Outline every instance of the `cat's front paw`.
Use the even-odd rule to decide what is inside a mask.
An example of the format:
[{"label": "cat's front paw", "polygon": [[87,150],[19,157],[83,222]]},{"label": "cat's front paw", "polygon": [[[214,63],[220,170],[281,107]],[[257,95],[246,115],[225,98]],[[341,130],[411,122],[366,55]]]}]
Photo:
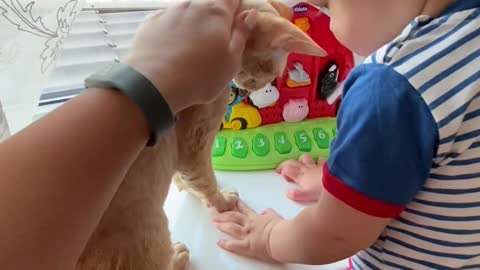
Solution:
[{"label": "cat's front paw", "polygon": [[217,197],[212,201],[209,204],[214,207],[219,213],[234,210],[236,210],[239,197],[239,193],[232,191],[222,191],[224,192],[219,192]]},{"label": "cat's front paw", "polygon": [[174,253],[174,254],[172,258],[172,266],[173,264],[172,270],[185,270],[187,266],[189,259],[189,251],[187,247],[182,243],[176,243],[173,245]]}]

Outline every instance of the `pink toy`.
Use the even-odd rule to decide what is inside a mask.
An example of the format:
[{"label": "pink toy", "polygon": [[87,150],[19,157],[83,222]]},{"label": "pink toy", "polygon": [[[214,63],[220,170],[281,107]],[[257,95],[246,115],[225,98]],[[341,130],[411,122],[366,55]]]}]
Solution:
[{"label": "pink toy", "polygon": [[309,112],[308,102],[307,99],[290,99],[284,106],[282,115],[285,122],[299,122],[305,119],[307,116]]}]

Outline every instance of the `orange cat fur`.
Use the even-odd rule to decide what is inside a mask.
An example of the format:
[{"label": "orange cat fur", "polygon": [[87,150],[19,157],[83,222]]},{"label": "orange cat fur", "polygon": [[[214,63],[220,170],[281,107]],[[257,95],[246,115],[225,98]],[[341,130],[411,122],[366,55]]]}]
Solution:
[{"label": "orange cat fur", "polygon": [[[208,205],[215,207],[219,211],[231,210],[235,207],[238,194],[219,191],[211,163],[211,151],[214,138],[226,109],[229,90],[225,90],[213,103],[193,106],[179,113],[176,127],[163,136],[154,148],[145,148],[132,166],[97,228],[91,237],[77,265],[77,270],[184,270],[188,261],[188,249],[182,244],[171,245],[167,219],[163,210],[163,205],[168,192],[172,177],[179,188],[192,192]],[[243,57],[242,70],[234,79],[243,88],[254,91],[270,82],[284,70],[288,53],[293,51],[313,55],[322,56],[326,53],[299,29],[289,22],[292,15],[289,7],[274,1],[244,0],[243,10],[254,8],[259,10],[257,25],[249,41]]]}]

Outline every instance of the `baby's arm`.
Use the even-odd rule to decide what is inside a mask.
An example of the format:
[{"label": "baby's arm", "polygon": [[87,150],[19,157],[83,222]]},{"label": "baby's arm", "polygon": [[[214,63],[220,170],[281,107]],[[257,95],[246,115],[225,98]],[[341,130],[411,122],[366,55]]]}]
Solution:
[{"label": "baby's arm", "polygon": [[423,185],[428,176],[434,155],[438,136],[435,123],[425,103],[405,79],[389,67],[373,65],[364,65],[352,73],[351,77],[345,85],[347,91],[338,118],[338,136],[332,144],[332,150],[329,160],[324,166],[323,184],[324,188],[316,205],[307,208],[292,220],[279,222],[272,228],[269,244],[271,255],[275,260],[282,262],[312,264],[325,264],[349,257],[370,246],[376,241],[392,218],[397,218]]},{"label": "baby's arm", "polygon": [[274,260],[282,262],[308,264],[317,265],[331,263],[347,258],[368,247],[373,244],[380,235],[390,220],[389,218],[381,218],[367,215],[352,208],[336,198],[328,192],[323,192],[318,203],[305,209],[296,217],[292,220],[287,220],[280,222],[273,228],[270,238],[270,247],[271,255]]},{"label": "baby's arm", "polygon": [[419,191],[428,177],[438,142],[437,126],[428,107],[419,94],[404,77],[400,75],[391,67],[375,64],[364,64],[353,71],[344,86],[345,94],[337,119],[338,133],[331,145],[331,153],[323,168],[323,177],[318,174],[318,181],[322,181],[323,185],[319,201],[313,206],[306,208],[292,220],[285,220],[269,211],[262,216],[240,206],[240,213],[232,212],[221,214],[216,218],[217,227],[235,239],[219,242],[221,247],[236,253],[265,260],[286,263],[324,264],[344,259],[372,245],[382,233],[387,224],[395,231],[395,224],[389,221],[398,217]]}]

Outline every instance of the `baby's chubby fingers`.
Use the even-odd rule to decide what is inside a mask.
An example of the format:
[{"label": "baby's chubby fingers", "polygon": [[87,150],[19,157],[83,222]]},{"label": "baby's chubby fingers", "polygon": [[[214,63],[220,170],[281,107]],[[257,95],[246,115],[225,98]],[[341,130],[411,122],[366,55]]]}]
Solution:
[{"label": "baby's chubby fingers", "polygon": [[300,203],[305,203],[317,201],[319,197],[319,192],[315,190],[308,190],[300,188],[296,189],[292,189],[288,190],[287,195],[287,197],[293,201]]},{"label": "baby's chubby fingers", "polygon": [[236,254],[244,256],[251,257],[251,256],[248,251],[249,251],[249,245],[248,240],[244,239],[242,240],[219,240],[217,243],[218,246],[223,249]]},{"label": "baby's chubby fingers", "polygon": [[288,160],[283,162],[276,168],[276,172],[282,176],[287,182],[295,182],[295,178],[298,177],[301,171],[302,165],[303,167],[302,163],[296,160]]},{"label": "baby's chubby fingers", "polygon": [[244,237],[245,236],[247,231],[245,227],[239,225],[239,224],[232,222],[221,222],[219,223],[215,223],[215,227],[222,232],[236,239],[240,239]]},{"label": "baby's chubby fingers", "polygon": [[314,165],[316,164],[314,160],[311,155],[305,154],[304,154],[299,158],[299,162],[303,163],[302,164],[307,166]]},{"label": "baby's chubby fingers", "polygon": [[238,207],[240,212],[247,216],[250,215],[254,214],[255,215],[257,214],[256,211],[251,208],[242,201],[240,199],[238,202]]},{"label": "baby's chubby fingers", "polygon": [[298,183],[298,179],[302,176],[303,172],[302,170],[303,166],[287,166],[282,170],[281,175],[283,178],[289,182],[296,183]]},{"label": "baby's chubby fingers", "polygon": [[247,220],[247,216],[244,214],[240,212],[234,211],[227,211],[229,212],[225,212],[214,215],[213,220],[216,223],[228,222],[232,222],[237,224],[241,226],[245,225]]},{"label": "baby's chubby fingers", "polygon": [[281,174],[282,170],[283,170],[287,167],[299,167],[303,165],[298,161],[296,160],[287,160],[279,164],[275,170],[277,173]]}]

